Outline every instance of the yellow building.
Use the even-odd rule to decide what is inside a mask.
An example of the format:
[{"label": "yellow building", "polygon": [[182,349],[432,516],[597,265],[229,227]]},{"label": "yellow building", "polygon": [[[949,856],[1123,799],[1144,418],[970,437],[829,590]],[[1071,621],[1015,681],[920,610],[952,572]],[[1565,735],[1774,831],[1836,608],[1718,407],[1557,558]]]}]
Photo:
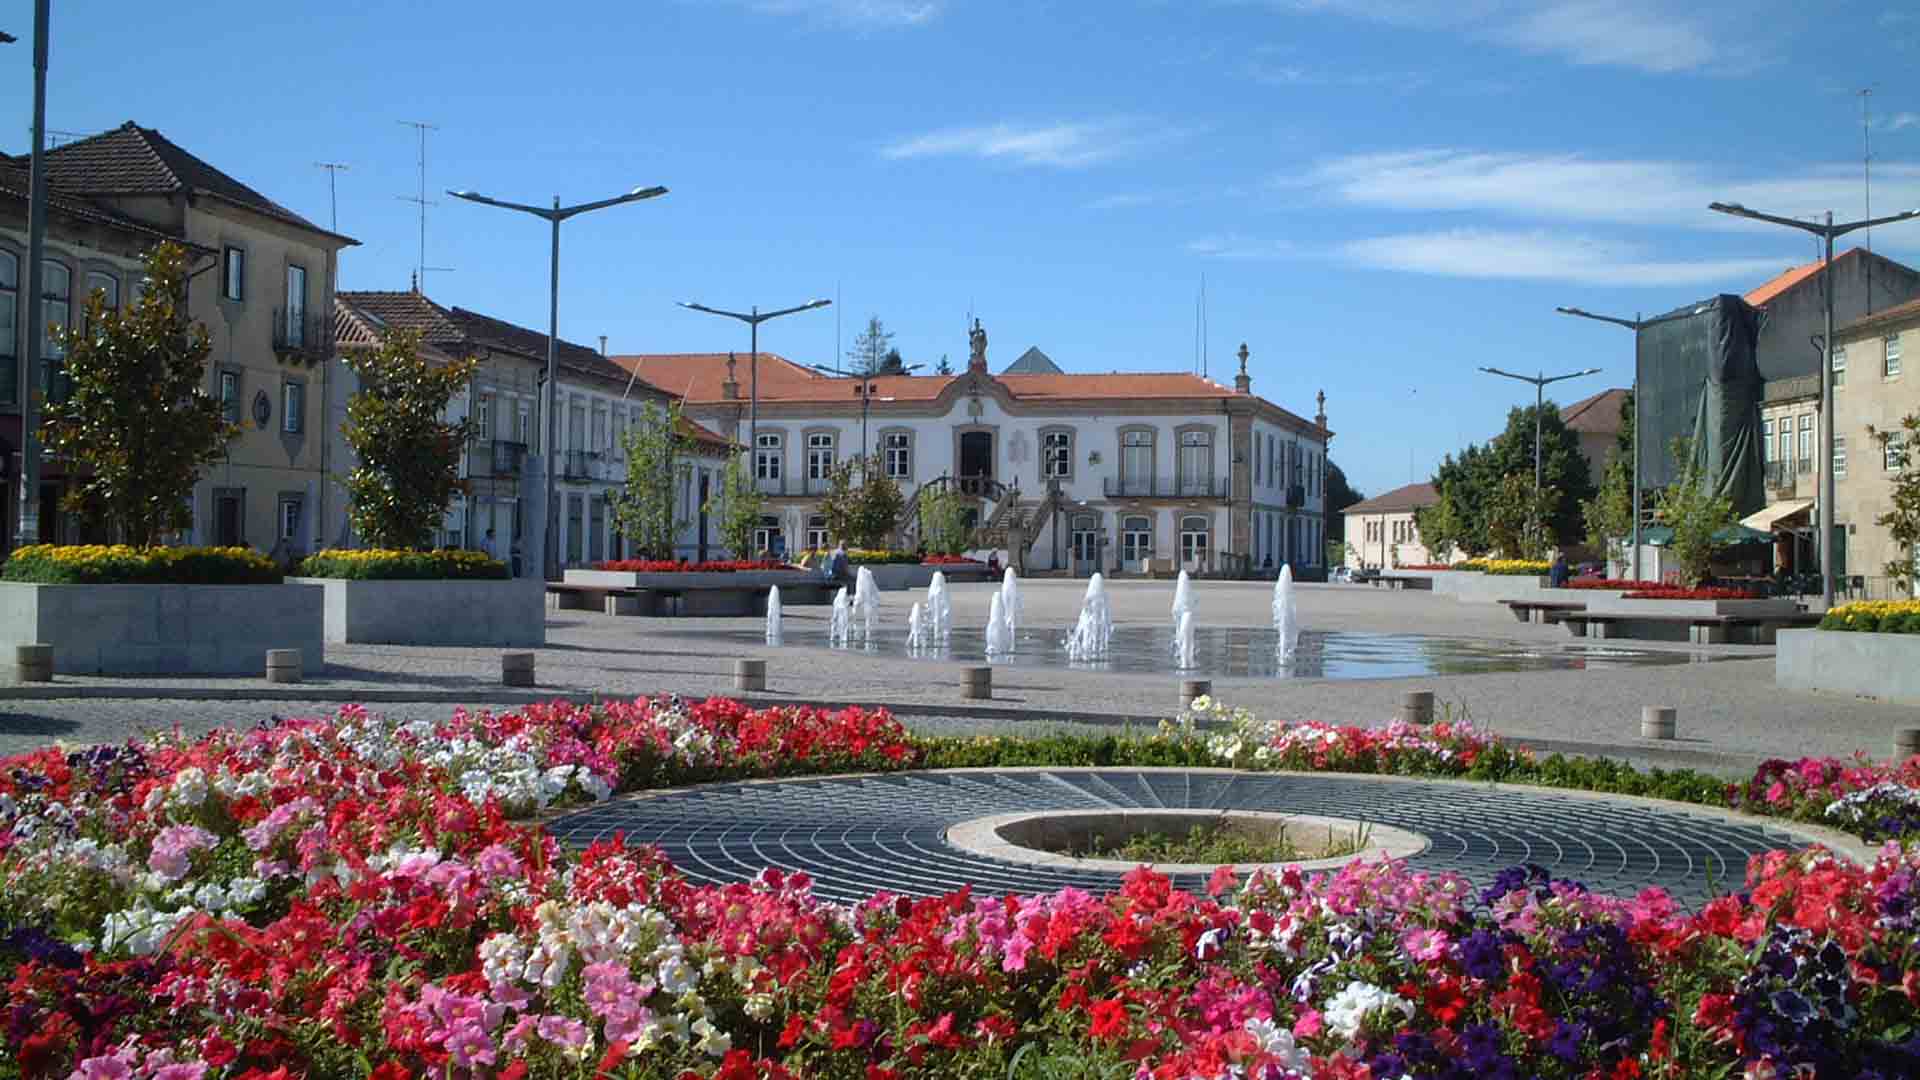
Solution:
[{"label": "yellow building", "polygon": [[[1878,598],[1893,592],[1885,570],[1889,561],[1911,559],[1914,553],[1898,549],[1887,529],[1875,520],[1890,509],[1894,481],[1910,455],[1900,423],[1905,417],[1920,412],[1920,373],[1910,376],[1904,371],[1909,360],[1920,363],[1920,299],[1900,304],[1837,329],[1834,365],[1836,528],[1843,535],[1844,571],[1849,578],[1861,578],[1867,594]],[[1892,433],[1894,437],[1884,446],[1876,433]]]}]

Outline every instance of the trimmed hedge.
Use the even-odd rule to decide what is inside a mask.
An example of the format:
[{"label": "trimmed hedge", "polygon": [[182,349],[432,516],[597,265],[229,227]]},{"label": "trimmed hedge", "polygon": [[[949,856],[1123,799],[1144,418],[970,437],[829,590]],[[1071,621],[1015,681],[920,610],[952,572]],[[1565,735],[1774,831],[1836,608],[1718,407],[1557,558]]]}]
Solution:
[{"label": "trimmed hedge", "polygon": [[285,580],[279,567],[261,554],[245,547],[162,547],[141,549],[125,545],[41,545],[28,545],[17,549],[0,569],[0,580],[42,584],[195,584],[218,585],[277,584]]},{"label": "trimmed hedge", "polygon": [[505,580],[512,576],[506,564],[481,552],[462,550],[422,551],[388,550],[339,550],[329,549],[308,557],[300,564],[300,575],[305,577],[352,580]]}]

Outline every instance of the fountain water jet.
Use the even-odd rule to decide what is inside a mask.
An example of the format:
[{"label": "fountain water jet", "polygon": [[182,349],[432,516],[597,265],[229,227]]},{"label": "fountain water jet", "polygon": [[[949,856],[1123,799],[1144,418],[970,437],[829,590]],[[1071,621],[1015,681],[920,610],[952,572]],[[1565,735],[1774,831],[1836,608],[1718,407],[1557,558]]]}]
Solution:
[{"label": "fountain water jet", "polygon": [[859,616],[862,640],[869,639],[873,636],[874,623],[879,603],[877,582],[869,567],[861,566],[857,573],[855,590],[852,602],[853,613]]},{"label": "fountain water jet", "polygon": [[1190,670],[1197,667],[1197,648],[1194,633],[1193,614],[1190,610],[1180,614],[1173,647],[1177,666],[1182,670]]},{"label": "fountain water jet", "polygon": [[907,646],[910,652],[919,650],[927,644],[927,637],[924,614],[921,603],[917,601],[912,604],[909,615],[909,624]]},{"label": "fountain water jet", "polygon": [[935,570],[928,588],[925,615],[927,622],[928,644],[943,645],[948,640],[951,628],[951,602],[944,573]]},{"label": "fountain water jet", "polygon": [[988,657],[1007,656],[1011,651],[1010,631],[1001,594],[995,593],[991,599],[988,620],[985,630],[985,650]]},{"label": "fountain water jet", "polygon": [[849,631],[851,610],[846,586],[842,586],[836,591],[832,604],[829,627],[829,644],[834,647],[843,646],[847,643]]},{"label": "fountain water jet", "polygon": [[783,645],[782,608],[779,586],[770,587],[766,607],[765,636],[766,644],[773,646]]},{"label": "fountain water jet", "polygon": [[1192,593],[1189,574],[1183,568],[1177,577],[1171,615],[1175,636],[1171,647],[1177,654],[1179,647],[1179,630],[1183,617],[1193,612],[1196,606]]},{"label": "fountain water jet", "polygon": [[1290,565],[1284,565],[1276,581],[1272,601],[1272,619],[1277,638],[1277,653],[1282,659],[1291,656],[1297,648],[1300,631],[1297,621],[1293,588],[1294,584]]},{"label": "fountain water jet", "polygon": [[1096,660],[1107,656],[1112,632],[1112,619],[1110,602],[1105,590],[1103,575],[1097,572],[1091,576],[1083,601],[1082,609],[1075,626],[1065,643],[1068,659],[1075,661]]},{"label": "fountain water jet", "polygon": [[1017,646],[1018,626],[1022,613],[1022,606],[1017,577],[1013,568],[1008,566],[1003,576],[1000,593],[1009,639],[1009,652]]}]

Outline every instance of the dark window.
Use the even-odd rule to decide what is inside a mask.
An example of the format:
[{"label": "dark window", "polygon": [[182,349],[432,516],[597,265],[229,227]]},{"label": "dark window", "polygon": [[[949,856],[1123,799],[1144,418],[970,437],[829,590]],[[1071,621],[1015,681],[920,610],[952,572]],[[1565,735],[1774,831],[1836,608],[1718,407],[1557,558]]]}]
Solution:
[{"label": "dark window", "polygon": [[19,321],[19,257],[12,252],[0,251],[0,402],[12,404],[17,402]]},{"label": "dark window", "polygon": [[240,423],[239,385],[239,375],[234,372],[222,371],[219,376],[219,394],[223,418],[230,423]]},{"label": "dark window", "polygon": [[289,265],[287,269],[285,318],[286,342],[296,347],[305,346],[306,282],[306,272],[303,267]]},{"label": "dark window", "polygon": [[290,382],[283,385],[283,432],[290,434],[298,434],[303,430],[304,410],[304,384]]},{"label": "dark window", "polygon": [[229,301],[244,301],[245,252],[241,248],[229,246],[224,249],[223,274],[223,296]]}]

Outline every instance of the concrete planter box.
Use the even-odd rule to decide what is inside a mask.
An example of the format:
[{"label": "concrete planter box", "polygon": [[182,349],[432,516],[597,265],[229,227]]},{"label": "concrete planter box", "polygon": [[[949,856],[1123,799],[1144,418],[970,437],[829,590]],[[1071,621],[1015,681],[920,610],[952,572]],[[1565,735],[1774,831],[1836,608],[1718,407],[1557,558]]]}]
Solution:
[{"label": "concrete planter box", "polygon": [[1434,592],[1468,603],[1497,603],[1502,600],[1538,600],[1550,597],[1557,598],[1560,592],[1546,589],[1544,576],[1492,575],[1471,571],[1428,571],[1423,573],[1431,576]]},{"label": "concrete planter box", "polygon": [[564,572],[564,584],[593,588],[690,590],[695,589],[755,589],[763,591],[771,586],[817,584],[822,580],[820,574],[806,570],[776,570],[720,572],[673,572],[649,573],[569,569]]},{"label": "concrete planter box", "polygon": [[291,582],[318,587],[324,594],[326,642],[444,646],[490,646],[537,647],[546,644],[544,583],[534,579],[482,580],[363,580],[292,578]]},{"label": "concrete planter box", "polygon": [[1827,631],[1816,629],[1782,629],[1776,635],[1775,684],[1782,689],[1844,693],[1900,703],[1920,704],[1920,635]]},{"label": "concrete planter box", "polygon": [[1798,603],[1792,598],[1739,599],[1733,600],[1633,600],[1609,595],[1587,602],[1588,614],[1705,617],[1722,616],[1761,617],[1794,615],[1798,610]]},{"label": "concrete planter box", "polygon": [[854,564],[855,574],[862,565],[873,573],[877,587],[884,591],[923,589],[930,585],[935,571],[944,572],[948,583],[988,581],[992,576],[985,566],[902,564]]},{"label": "concrete planter box", "polygon": [[324,598],[321,588],[302,584],[262,585],[52,585],[0,582],[0,645],[43,643],[54,646],[54,673],[76,675],[245,675],[262,678],[267,649],[300,649],[305,670],[318,673],[324,666]]}]

